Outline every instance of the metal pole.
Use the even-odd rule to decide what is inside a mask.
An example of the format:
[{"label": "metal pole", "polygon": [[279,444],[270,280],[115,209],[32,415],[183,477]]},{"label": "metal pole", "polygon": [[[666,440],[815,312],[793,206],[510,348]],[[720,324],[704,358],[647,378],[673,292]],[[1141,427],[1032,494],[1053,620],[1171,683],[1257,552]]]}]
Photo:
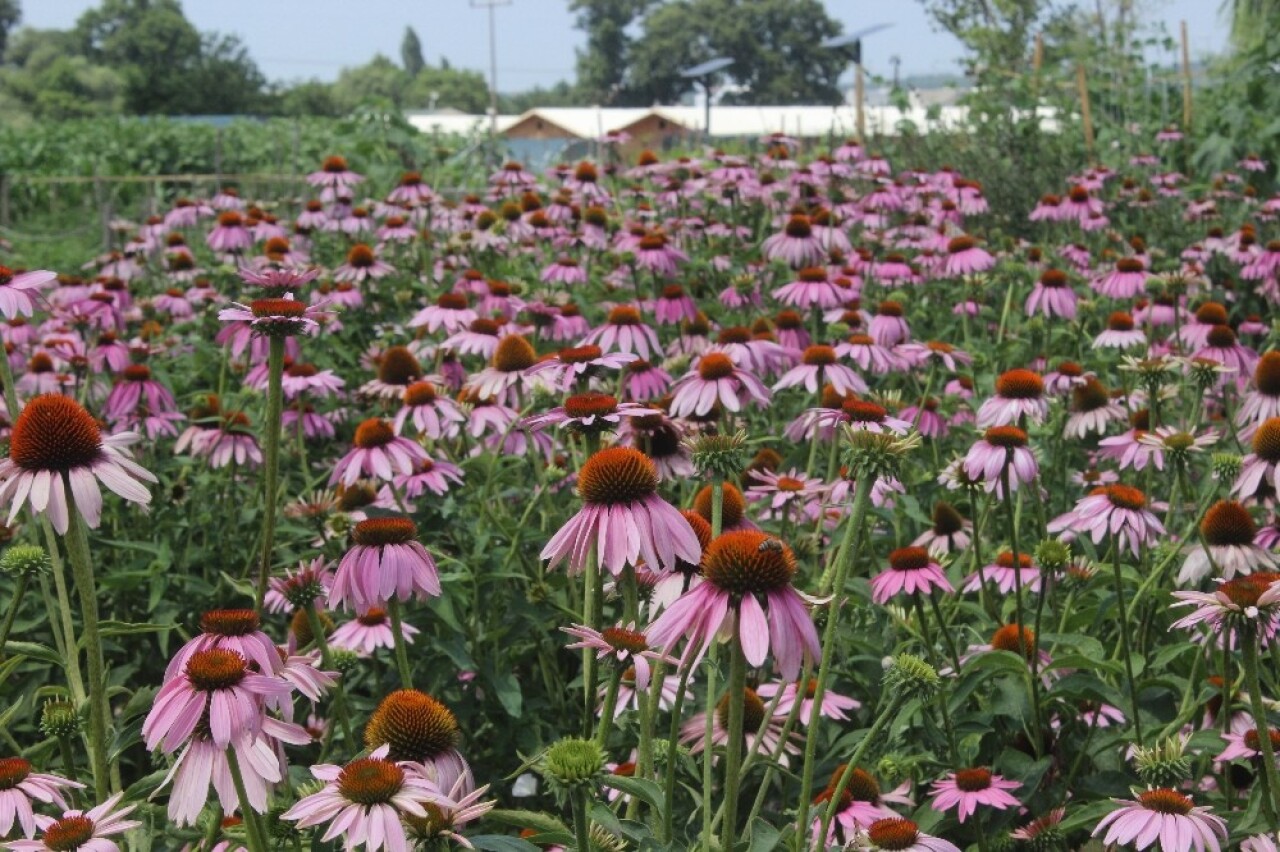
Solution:
[{"label": "metal pole", "polygon": [[855,90],[857,134],[859,144],[865,144],[865,123],[864,100],[864,73],[861,61],[855,67]]},{"label": "metal pole", "polygon": [[711,117],[711,86],[709,81],[703,81],[704,95],[704,142],[710,145]]}]

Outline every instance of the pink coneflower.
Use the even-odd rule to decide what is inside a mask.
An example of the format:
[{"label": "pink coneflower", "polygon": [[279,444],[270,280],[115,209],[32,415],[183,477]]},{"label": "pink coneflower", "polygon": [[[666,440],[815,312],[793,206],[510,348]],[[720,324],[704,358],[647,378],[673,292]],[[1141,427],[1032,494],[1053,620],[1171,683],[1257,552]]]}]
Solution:
[{"label": "pink coneflower", "polygon": [[936,556],[967,549],[970,543],[970,537],[973,527],[972,522],[965,518],[949,503],[938,501],[934,506],[932,514],[932,527],[916,538],[911,544],[927,548],[931,555]]},{"label": "pink coneflower", "polygon": [[345,158],[337,155],[327,157],[323,162],[321,170],[308,174],[306,180],[310,185],[329,190],[348,190],[363,181],[364,177],[350,170]]},{"label": "pink coneflower", "polygon": [[1206,359],[1214,361],[1236,374],[1236,381],[1242,389],[1248,376],[1253,372],[1259,356],[1250,348],[1239,343],[1235,333],[1227,324],[1215,325],[1206,336],[1205,345],[1191,354],[1191,359]]},{"label": "pink coneflower", "polygon": [[450,292],[439,295],[435,304],[421,310],[412,317],[407,325],[411,328],[425,327],[429,333],[433,333],[442,330],[449,334],[454,334],[468,327],[478,316],[477,312],[470,307],[466,293]]},{"label": "pink coneflower", "polygon": [[641,238],[632,250],[634,254],[636,266],[649,271],[656,275],[669,278],[678,275],[679,265],[687,261],[689,257],[671,245],[666,235],[660,231],[652,231]]},{"label": "pink coneflower", "polygon": [[903,316],[903,306],[898,301],[884,300],[877,306],[876,313],[869,324],[868,333],[880,346],[893,347],[906,342],[910,340],[910,329]]},{"label": "pink coneflower", "polygon": [[1109,423],[1125,419],[1125,411],[1111,396],[1107,388],[1094,378],[1087,378],[1085,382],[1073,388],[1071,394],[1070,414],[1063,429],[1064,436],[1082,439],[1091,432],[1103,434]]},{"label": "pink coneflower", "polygon": [[997,497],[1003,497],[1002,474],[1007,465],[1010,491],[1016,491],[1020,484],[1031,484],[1038,474],[1038,465],[1034,454],[1027,445],[1027,433],[1016,426],[992,426],[986,430],[983,436],[969,450],[964,460],[964,469],[970,480],[985,483],[988,491],[993,491]]},{"label": "pink coneflower", "polygon": [[1137,793],[1136,801],[1114,800],[1120,807],[1103,818],[1091,834],[1096,837],[1105,830],[1104,844],[1133,845],[1139,852],[1158,843],[1161,852],[1189,852],[1194,849],[1200,852],[1205,849],[1218,850],[1228,837],[1228,829],[1224,820],[1210,813],[1207,808],[1195,806],[1191,798],[1170,788],[1156,788]]},{"label": "pink coneflower", "polygon": [[650,662],[660,662],[673,666],[679,664],[676,659],[649,647],[645,634],[637,630],[633,622],[627,625],[607,627],[600,631],[581,625],[562,627],[562,631],[580,640],[564,646],[568,649],[588,649],[596,651],[598,660],[611,659],[616,666],[630,669],[635,687],[642,691],[647,689],[651,674]]},{"label": "pink coneflower", "polygon": [[[766,718],[767,708],[756,692],[748,687],[743,690],[743,727],[744,753],[751,753],[759,739],[761,753],[778,754],[778,747],[783,744],[784,717],[777,713]],[[697,713],[682,724],[679,737],[681,743],[688,744],[690,753],[701,754],[705,744],[706,713]],[[712,746],[723,746],[727,744],[729,737],[727,720],[731,695],[726,691],[717,702],[712,718]],[[793,732],[787,739],[779,761],[784,767],[788,762],[788,755],[798,754],[800,750],[798,733]]]},{"label": "pink coneflower", "polygon": [[648,359],[653,355],[661,354],[662,347],[658,336],[649,326],[645,325],[638,308],[623,305],[613,308],[609,313],[605,324],[593,330],[580,341],[579,346],[594,344],[606,351],[616,349],[622,352],[634,353],[641,358]]},{"label": "pink coneflower", "polygon": [[[328,639],[329,643],[332,647],[349,650],[361,657],[369,657],[381,648],[392,649],[395,645],[394,629],[386,610],[379,607],[371,607],[350,621],[344,623],[335,629]],[[412,643],[419,630],[411,625],[401,621],[401,636],[406,646]]]},{"label": "pink coneflower", "polygon": [[1042,196],[1028,216],[1029,221],[1060,221],[1063,217],[1062,198],[1054,194],[1047,194]]},{"label": "pink coneflower", "polygon": [[627,564],[634,565],[642,555],[651,570],[666,571],[677,567],[679,560],[697,563],[702,553],[697,538],[687,520],[673,507],[656,494],[659,477],[653,462],[637,449],[611,446],[592,455],[579,471],[577,488],[585,506],[554,535],[540,553],[550,569],[567,558],[570,572],[584,570],[590,549],[595,546],[595,560],[612,574],[618,575]]},{"label": "pink coneflower", "polygon": [[403,516],[368,518],[358,522],[352,530],[353,545],[343,556],[328,594],[328,605],[362,611],[374,606],[382,606],[392,599],[406,601],[413,597],[420,599],[440,596],[442,592],[436,565],[430,554],[417,539],[417,526],[411,519]]},{"label": "pink coneflower", "polygon": [[1280,418],[1269,418],[1258,427],[1252,438],[1252,452],[1243,458],[1241,471],[1231,489],[1231,493],[1245,499],[1253,498],[1265,489],[1280,490],[1277,479],[1277,464],[1280,464]]},{"label": "pink coneflower", "polygon": [[1147,276],[1146,268],[1142,260],[1136,257],[1123,257],[1116,261],[1114,270],[1092,282],[1093,289],[1101,295],[1118,300],[1132,300],[1142,293],[1146,286]]},{"label": "pink coneflower", "polygon": [[387,759],[389,745],[376,748],[368,757],[356,759],[344,767],[328,764],[311,766],[312,776],[326,783],[323,789],[300,800],[282,815],[282,819],[296,822],[300,829],[328,822],[329,826],[321,839],[326,842],[341,837],[346,849],[354,849],[362,846],[373,852],[385,847],[391,852],[407,852],[410,848],[404,825],[405,818],[426,819],[428,815],[427,807],[443,799],[439,787],[404,762],[397,763]]},{"label": "pink coneflower", "polygon": [[1013,369],[1002,374],[997,378],[995,386],[996,395],[983,403],[977,414],[976,424],[980,429],[992,426],[1017,425],[1022,418],[1038,424],[1048,415],[1048,402],[1044,397],[1044,383],[1042,377],[1033,371],[1024,369]]},{"label": "pink coneflower", "polygon": [[1032,848],[1040,848],[1044,845],[1055,845],[1054,834],[1058,831],[1057,827],[1065,815],[1065,808],[1056,808],[1046,814],[1015,830],[1010,833],[1010,838],[1021,843],[1027,844]]},{"label": "pink coneflower", "polygon": [[376,280],[395,272],[395,268],[389,264],[378,259],[375,250],[363,243],[358,243],[348,250],[345,262],[334,269],[333,277],[336,282],[349,282],[358,283],[372,279]]},{"label": "pink coneflower", "polygon": [[[803,684],[797,681],[761,684],[756,691],[763,698],[771,699],[781,690],[781,696],[775,709],[775,713],[780,716],[789,717],[798,700],[800,704],[798,719],[801,724],[807,724],[811,716],[817,684],[816,679],[811,678]],[[823,694],[821,705],[821,717],[845,722],[849,719],[848,712],[861,708],[861,702],[828,689]]]},{"label": "pink coneflower", "polygon": [[947,246],[947,256],[943,272],[944,277],[956,278],[989,270],[995,265],[995,258],[979,246],[974,238],[969,236],[958,236],[951,239]]},{"label": "pink coneflower", "polygon": [[1100,487],[1078,501],[1071,511],[1049,522],[1046,530],[1051,534],[1063,531],[1091,534],[1093,544],[1098,544],[1108,535],[1115,537],[1118,548],[1127,548],[1138,558],[1141,546],[1154,544],[1156,537],[1167,534],[1164,527],[1152,512],[1148,511],[1146,495],[1140,490],[1129,485],[1113,484]]},{"label": "pink coneflower", "polygon": [[618,370],[638,360],[632,352],[603,352],[599,346],[589,344],[559,350],[555,355],[541,360],[527,371],[529,376],[537,376],[551,386],[563,392],[570,392],[578,382],[589,383],[592,378],[604,378],[609,372]]},{"label": "pink coneflower", "polygon": [[1045,389],[1048,393],[1054,396],[1070,396],[1074,389],[1083,385],[1096,374],[1085,370],[1081,365],[1073,361],[1060,361],[1055,369],[1045,374],[1043,378]]},{"label": "pink coneflower", "polygon": [[953,593],[954,589],[948,581],[941,567],[924,547],[911,546],[892,550],[889,555],[889,568],[881,572],[871,579],[872,598],[874,603],[883,605],[896,595],[902,593],[913,595],[920,593],[928,595],[936,588],[944,593]]},{"label": "pink coneflower", "polygon": [[880,374],[906,369],[907,363],[896,352],[879,344],[870,335],[862,333],[854,333],[835,347],[835,352],[838,357],[850,359],[865,371]]},{"label": "pink coneflower", "polygon": [[654,312],[655,318],[659,324],[678,324],[684,321],[696,319],[698,314],[698,309],[696,304],[680,285],[668,285],[663,288],[661,295],[654,303]]},{"label": "pink coneflower", "polygon": [[587,283],[588,278],[586,270],[574,258],[561,254],[555,261],[543,268],[540,275],[540,280],[545,283],[570,285]]},{"label": "pink coneflower", "polygon": [[772,235],[765,239],[762,245],[763,254],[767,260],[782,260],[793,268],[798,269],[816,265],[821,262],[827,253],[822,241],[814,234],[811,220],[806,215],[796,214],[791,216],[781,232]]},{"label": "pink coneflower", "polygon": [[773,297],[780,302],[804,310],[816,307],[826,310],[836,308],[843,304],[848,294],[837,287],[830,281],[826,267],[805,267],[797,272],[797,279],[773,291]]},{"label": "pink coneflower", "polygon": [[206,242],[211,250],[218,253],[240,253],[249,250],[253,244],[253,237],[250,231],[245,227],[243,218],[239,212],[234,210],[226,210],[218,215],[218,225],[206,236]]},{"label": "pink coneflower", "polygon": [[[914,802],[907,794],[910,784],[905,784],[892,792],[882,793],[878,782],[870,773],[860,768],[855,768],[850,775],[849,780],[838,801],[831,828],[835,837],[825,839],[816,848],[826,850],[831,839],[838,843],[851,844],[877,822],[907,822],[897,818],[897,814],[883,803],[890,802],[912,808]],[[825,789],[814,798],[813,805],[818,806],[812,829],[815,835],[821,825],[821,814],[833,799],[840,780],[847,770],[847,764],[839,764],[835,769]],[[887,848],[900,848],[886,837],[881,837],[881,841],[887,843]]]},{"label": "pink coneflower", "polygon": [[738,367],[725,352],[713,351],[701,355],[690,370],[673,384],[670,412],[674,417],[705,416],[718,404],[733,413],[742,410],[744,398],[753,401],[759,407],[768,407],[771,394],[767,386],[751,373]]},{"label": "pink coneflower", "polygon": [[166,668],[164,680],[168,681],[182,674],[192,656],[200,652],[217,649],[233,652],[256,666],[258,671],[267,674],[278,674],[282,665],[275,643],[260,628],[260,618],[255,611],[246,609],[207,610],[200,618],[201,633],[191,639],[178,650]]},{"label": "pink coneflower", "polygon": [[1261,738],[1265,735],[1270,741],[1273,757],[1280,751],[1280,730],[1270,728],[1265,731],[1256,727],[1242,732],[1227,731],[1222,734],[1222,739],[1228,744],[1215,758],[1219,761],[1229,761],[1236,760],[1250,762],[1262,759]]},{"label": "pink coneflower", "polygon": [[804,505],[823,495],[826,487],[822,479],[809,477],[793,468],[788,473],[780,474],[775,471],[757,470],[750,471],[750,477],[756,482],[747,489],[745,496],[749,500],[763,500],[768,502],[771,511],[787,508],[795,504]]},{"label": "pink coneflower", "polygon": [[666,394],[673,381],[669,373],[645,360],[634,360],[626,365],[621,382],[622,392],[633,402],[644,402],[656,399]]},{"label": "pink coneflower", "polygon": [[982,571],[973,573],[965,579],[962,591],[968,593],[978,592],[984,579],[988,582],[993,583],[1001,593],[1006,595],[1013,594],[1020,587],[1035,593],[1040,592],[1041,582],[1040,570],[1032,564],[1031,554],[1018,553],[1018,567],[1014,567],[1013,552],[1005,550],[999,553],[994,563],[986,565]]},{"label": "pink coneflower", "polygon": [[1146,345],[1146,334],[1140,329],[1136,328],[1133,316],[1126,312],[1117,311],[1110,314],[1107,324],[1107,328],[1096,336],[1092,343],[1092,348],[1097,349],[1101,348],[1126,349]]},{"label": "pink coneflower", "polygon": [[47,514],[55,530],[64,535],[69,529],[71,502],[89,527],[96,528],[100,524],[102,504],[99,482],[126,500],[147,506],[152,498],[143,482],[157,482],[155,476],[131,460],[126,448],[140,439],[138,435],[127,431],[104,437],[97,422],[84,408],[68,397],[52,394],[33,397],[20,412],[10,432],[9,457],[0,461],[0,503],[10,502],[9,526],[13,524],[24,505],[29,504],[37,514]]},{"label": "pink coneflower", "polygon": [[146,364],[131,364],[120,373],[104,404],[103,415],[108,421],[121,420],[134,414],[141,404],[149,412],[159,414],[171,413],[176,410],[176,402],[172,394],[164,385],[152,378],[151,370]]},{"label": "pink coneflower", "polygon": [[388,482],[397,474],[411,474],[414,470],[414,465],[428,457],[421,445],[402,437],[398,437],[390,424],[380,418],[371,418],[362,422],[356,429],[353,448],[337,462],[329,482],[330,486],[340,482],[347,487],[353,484],[362,476],[372,476]]},{"label": "pink coneflower", "polygon": [[908,363],[918,366],[937,365],[954,372],[962,366],[972,365],[972,356],[968,353],[942,341],[928,341],[923,343],[904,343],[897,346],[895,352]]},{"label": "pink coneflower", "polygon": [[770,649],[783,679],[793,680],[798,676],[803,658],[816,659],[820,652],[817,634],[805,604],[809,601],[790,585],[796,568],[796,559],[788,545],[757,530],[738,530],[724,533],[712,541],[702,558],[705,581],[678,599],[647,630],[651,645],[669,650],[686,637],[689,641],[683,658],[695,665],[705,651],[707,644],[731,623],[736,629],[749,665],[762,666]]},{"label": "pink coneflower", "polygon": [[318,557],[308,562],[303,562],[295,569],[287,569],[284,577],[273,577],[269,579],[264,601],[267,610],[274,613],[284,613],[308,604],[316,606],[322,603],[332,582],[333,576],[328,564],[323,557]]},{"label": "pink coneflower", "polygon": [[1254,388],[1245,394],[1236,415],[1236,424],[1241,427],[1241,440],[1252,440],[1254,433],[1259,425],[1266,420],[1280,416],[1280,351],[1268,351],[1259,358],[1254,371]]},{"label": "pink coneflower", "polygon": [[253,334],[266,336],[283,335],[294,335],[304,331],[311,333],[319,329],[319,318],[330,315],[329,311],[322,310],[323,302],[308,305],[292,298],[292,294],[286,293],[283,297],[256,299],[248,304],[232,303],[232,307],[219,310],[218,319],[224,323],[246,323]]},{"label": "pink coneflower", "polygon": [[870,850],[894,850],[898,852],[960,852],[960,848],[945,840],[920,832],[916,823],[907,819],[894,817],[877,820],[868,826],[865,833],[866,842]]},{"label": "pink coneflower", "polygon": [[0,264],[0,314],[9,321],[19,316],[33,316],[41,290],[57,280],[56,273],[45,270],[37,270],[25,272],[17,272]]},{"label": "pink coneflower", "polygon": [[801,385],[811,393],[816,393],[822,384],[829,383],[839,394],[865,393],[868,389],[867,383],[850,368],[838,363],[835,348],[825,345],[812,345],[805,348],[801,356],[801,363],[786,372],[773,387],[774,391]]},{"label": "pink coneflower", "polygon": [[480,801],[489,793],[489,786],[485,785],[472,790],[473,780],[459,776],[447,790],[447,794],[431,803],[426,819],[409,816],[405,818],[411,837],[420,842],[434,843],[445,842],[468,848],[473,845],[459,832],[465,825],[482,817],[496,806],[496,801]]},{"label": "pink coneflower", "polygon": [[280,678],[255,673],[249,669],[246,658],[231,650],[212,648],[190,654],[183,670],[162,685],[140,731],[149,750],[160,748],[167,754],[173,753],[196,734],[199,723],[207,714],[209,736],[218,747],[226,749],[234,738],[246,732],[255,733],[262,729],[264,714],[263,701],[286,698],[292,690],[290,684]]},{"label": "pink coneflower", "polygon": [[0,837],[9,837],[16,820],[24,836],[29,839],[33,837],[37,826],[37,818],[32,807],[32,802],[55,805],[60,808],[67,808],[67,803],[62,791],[66,789],[83,789],[85,785],[51,774],[34,772],[32,764],[22,757],[0,757]]},{"label": "pink coneflower", "polygon": [[[451,484],[460,485],[463,480],[462,470],[456,465],[442,459],[424,459],[417,464],[413,473],[396,477],[393,482],[394,487],[402,490],[405,499],[414,500],[428,491],[438,496],[444,496],[451,488]],[[391,486],[384,486],[379,493],[380,504],[394,505],[394,493]]]},{"label": "pink coneflower", "polygon": [[464,389],[482,398],[492,398],[504,403],[513,403],[530,383],[530,369],[537,364],[537,352],[526,338],[518,334],[509,334],[499,339],[488,366],[471,376]]},{"label": "pink coneflower", "polygon": [[127,832],[142,825],[140,821],[123,819],[137,807],[133,805],[115,810],[124,793],[117,793],[87,812],[77,809],[68,810],[58,819],[40,816],[36,818],[42,832],[39,840],[18,840],[5,843],[6,848],[18,852],[62,852],[66,850],[82,850],[86,852],[119,852],[119,845],[109,837]]},{"label": "pink coneflower", "polygon": [[458,434],[461,424],[467,420],[455,401],[438,393],[436,386],[431,381],[417,381],[405,387],[402,396],[403,406],[396,415],[393,424],[396,434],[403,433],[406,423],[412,422],[415,431],[434,440],[453,438]]},{"label": "pink coneflower", "polygon": [[635,403],[619,403],[615,397],[603,393],[588,392],[568,397],[562,406],[524,419],[521,424],[529,429],[539,430],[551,425],[566,426],[581,432],[598,432],[602,430],[615,430],[624,418],[648,417],[663,414],[659,409],[647,408]]},{"label": "pink coneflower", "polygon": [[1228,647],[1235,647],[1236,631],[1246,623],[1251,622],[1264,645],[1269,645],[1280,627],[1280,581],[1280,574],[1262,571],[1257,571],[1226,581],[1221,581],[1214,592],[1175,591],[1171,594],[1178,600],[1171,606],[1190,606],[1196,608],[1171,626],[1182,629],[1190,629],[1203,624],[1212,635],[1221,637]]},{"label": "pink coneflower", "polygon": [[1177,332],[1177,339],[1183,342],[1191,349],[1198,349],[1206,344],[1208,335],[1215,326],[1228,324],[1229,320],[1227,309],[1222,304],[1215,302],[1206,302],[1198,307],[1190,321],[1181,326]]},{"label": "pink coneflower", "polygon": [[1236,501],[1221,500],[1207,510],[1199,525],[1203,546],[1194,547],[1180,569],[1177,580],[1182,585],[1195,585],[1216,568],[1223,580],[1229,580],[1238,575],[1246,575],[1259,570],[1268,570],[1276,566],[1276,557],[1267,550],[1255,543],[1257,528],[1247,509]]},{"label": "pink coneflower", "polygon": [[962,823],[981,806],[1002,810],[1020,805],[1019,801],[1006,791],[1019,788],[1021,784],[994,774],[988,769],[979,767],[959,770],[951,773],[944,780],[934,782],[932,788],[933,801],[931,806],[935,811],[944,812],[956,807],[958,820]]}]

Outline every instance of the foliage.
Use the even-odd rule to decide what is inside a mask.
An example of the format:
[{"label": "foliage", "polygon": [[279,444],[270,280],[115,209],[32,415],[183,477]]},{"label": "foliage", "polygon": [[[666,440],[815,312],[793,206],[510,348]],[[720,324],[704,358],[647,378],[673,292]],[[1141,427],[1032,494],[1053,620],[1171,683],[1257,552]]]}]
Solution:
[{"label": "foliage", "polygon": [[415,77],[422,71],[426,64],[423,54],[423,48],[420,40],[415,30],[411,26],[406,28],[401,44],[401,59],[403,68],[410,77]]}]

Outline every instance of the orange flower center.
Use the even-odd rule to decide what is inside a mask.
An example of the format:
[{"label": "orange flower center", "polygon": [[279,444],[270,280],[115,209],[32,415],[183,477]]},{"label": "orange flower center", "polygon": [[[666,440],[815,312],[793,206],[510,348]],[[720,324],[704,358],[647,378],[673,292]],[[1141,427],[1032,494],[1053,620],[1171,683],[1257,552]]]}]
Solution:
[{"label": "orange flower center", "polygon": [[1007,399],[1039,399],[1043,393],[1043,380],[1037,373],[1024,369],[1014,369],[1004,373],[997,379],[995,387],[998,395]]},{"label": "orange flower center", "polygon": [[372,749],[386,744],[390,747],[388,757],[394,761],[406,760],[421,761],[441,754],[456,746],[459,734],[456,717],[444,704],[427,694],[414,689],[402,689],[390,693],[380,704],[371,716],[365,731],[365,744]]},{"label": "orange flower center", "polygon": [[701,378],[706,381],[714,381],[732,376],[736,369],[732,360],[725,353],[712,352],[704,354],[698,363],[698,371]]},{"label": "orange flower center", "polygon": [[375,547],[407,543],[416,537],[417,532],[415,523],[407,517],[379,517],[359,521],[351,532],[356,545]]},{"label": "orange flower center", "polygon": [[1164,814],[1175,815],[1185,815],[1190,813],[1194,806],[1190,798],[1174,790],[1167,788],[1159,788],[1139,793],[1137,798],[1144,808]]},{"label": "orange flower center", "polygon": [[393,796],[400,791],[405,779],[403,770],[390,761],[371,758],[360,758],[342,768],[337,780],[338,790],[347,800],[364,805],[384,804],[390,802]]},{"label": "orange flower center", "polygon": [[237,653],[224,649],[214,648],[194,653],[187,662],[186,673],[192,685],[199,690],[209,692],[230,688],[240,683],[247,674],[244,658]]},{"label": "orange flower center", "polygon": [[617,401],[615,397],[606,394],[590,392],[569,397],[564,401],[564,411],[572,418],[598,417],[617,412]]},{"label": "orange flower center", "polygon": [[255,610],[245,609],[224,609],[204,612],[201,617],[200,624],[201,630],[205,633],[231,637],[248,635],[257,631],[260,626],[260,620]]},{"label": "orange flower center", "polygon": [[993,774],[985,768],[970,768],[957,771],[955,775],[956,784],[959,789],[966,792],[976,792],[990,788]]},{"label": "orange flower center", "polygon": [[29,400],[14,422],[10,439],[10,457],[15,464],[27,471],[54,471],[59,473],[87,466],[99,458],[102,446],[100,429],[96,420],[81,406],[70,398],[56,394],[45,394]]},{"label": "orange flower center", "polygon": [[917,824],[910,820],[899,818],[876,819],[867,829],[868,838],[878,848],[886,850],[905,850],[915,846],[919,833]]},{"label": "orange flower center", "polygon": [[356,429],[354,440],[355,445],[362,449],[371,449],[387,445],[395,438],[395,434],[391,426],[385,421],[378,418],[371,418],[362,422]]},{"label": "orange flower center", "polygon": [[92,839],[96,825],[88,816],[77,815],[65,817],[48,826],[44,831],[41,838],[45,847],[56,852],[70,852],[78,849]]},{"label": "orange flower center", "polygon": [[579,472],[578,491],[583,500],[589,504],[604,505],[626,504],[646,498],[656,491],[659,479],[654,463],[638,449],[624,447],[610,447],[596,453],[589,458]]},{"label": "orange flower center", "polygon": [[704,555],[704,573],[707,579],[720,588],[733,594],[764,593],[783,587],[789,583],[796,570],[796,559],[790,548],[779,540],[757,530],[741,530],[723,533],[711,542]]}]

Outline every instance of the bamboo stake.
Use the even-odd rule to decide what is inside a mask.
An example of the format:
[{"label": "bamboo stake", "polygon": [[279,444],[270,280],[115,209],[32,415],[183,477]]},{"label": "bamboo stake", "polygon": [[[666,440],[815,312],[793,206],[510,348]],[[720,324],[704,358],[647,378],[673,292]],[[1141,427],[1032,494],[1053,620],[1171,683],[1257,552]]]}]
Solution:
[{"label": "bamboo stake", "polygon": [[1183,90],[1183,106],[1182,129],[1184,133],[1190,133],[1192,122],[1192,79],[1189,50],[1188,26],[1186,20],[1181,20],[1181,47]]},{"label": "bamboo stake", "polygon": [[1082,122],[1087,154],[1092,161],[1094,154],[1094,132],[1084,64],[1077,64],[1077,84],[1081,105]]}]

